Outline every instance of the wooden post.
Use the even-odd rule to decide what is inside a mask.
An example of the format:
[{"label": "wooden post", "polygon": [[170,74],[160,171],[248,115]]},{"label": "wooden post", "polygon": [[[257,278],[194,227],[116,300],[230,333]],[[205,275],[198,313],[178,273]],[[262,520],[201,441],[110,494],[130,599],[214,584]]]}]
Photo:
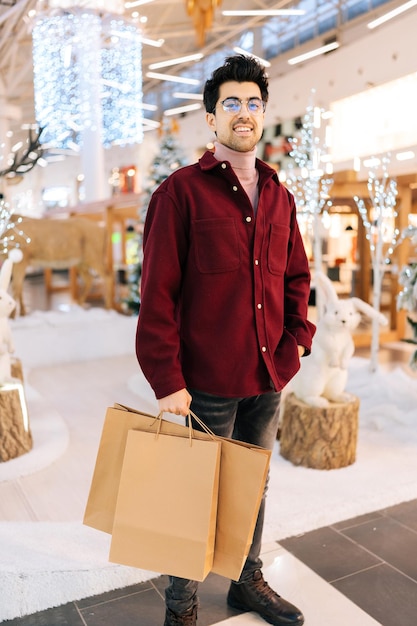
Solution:
[{"label": "wooden post", "polygon": [[280,429],[280,455],[295,464],[318,469],[332,469],[339,468],[352,464],[356,459],[356,450],[358,427],[359,399],[352,395],[350,401],[343,403],[332,403],[326,408],[313,407],[300,400],[291,392],[285,399]]}]

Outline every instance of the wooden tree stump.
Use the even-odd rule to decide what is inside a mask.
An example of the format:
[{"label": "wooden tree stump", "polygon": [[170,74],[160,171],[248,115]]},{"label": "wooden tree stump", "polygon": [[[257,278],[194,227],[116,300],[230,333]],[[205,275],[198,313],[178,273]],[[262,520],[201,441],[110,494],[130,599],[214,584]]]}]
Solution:
[{"label": "wooden tree stump", "polygon": [[0,387],[0,463],[17,457],[29,451],[32,447],[32,437],[29,425],[29,420],[24,393],[23,386],[21,383],[9,383]]},{"label": "wooden tree stump", "polygon": [[11,377],[19,379],[23,384],[23,371],[22,364],[21,360],[15,357],[12,357],[11,362]]},{"label": "wooden tree stump", "polygon": [[359,399],[352,395],[350,401],[343,403],[331,403],[327,408],[320,408],[311,406],[298,399],[294,394],[290,393],[285,400],[284,411],[281,419],[280,436],[280,454],[294,464],[317,469],[333,469],[347,466],[355,462],[358,429]]}]

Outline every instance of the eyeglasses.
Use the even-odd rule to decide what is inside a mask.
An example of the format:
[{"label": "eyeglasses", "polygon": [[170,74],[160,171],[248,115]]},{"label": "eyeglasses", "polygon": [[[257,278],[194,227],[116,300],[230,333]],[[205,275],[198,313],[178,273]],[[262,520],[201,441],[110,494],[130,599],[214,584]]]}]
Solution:
[{"label": "eyeglasses", "polygon": [[243,102],[246,102],[246,107],[249,113],[256,115],[260,114],[265,112],[266,107],[266,103],[257,97],[253,97],[245,100],[242,100],[236,97],[229,97],[224,100],[220,102],[225,112],[233,114],[237,114],[241,111]]}]

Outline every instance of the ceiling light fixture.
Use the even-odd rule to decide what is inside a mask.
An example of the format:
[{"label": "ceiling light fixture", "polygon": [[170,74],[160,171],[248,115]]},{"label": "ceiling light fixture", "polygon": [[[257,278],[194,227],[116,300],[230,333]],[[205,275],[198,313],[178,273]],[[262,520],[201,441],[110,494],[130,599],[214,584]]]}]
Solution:
[{"label": "ceiling light fixture", "polygon": [[282,9],[270,10],[267,9],[263,10],[223,10],[222,13],[225,16],[238,16],[236,17],[252,16],[254,17],[259,16],[263,17],[264,16],[268,17],[279,16],[290,16],[303,15],[307,12],[305,10],[295,9]]},{"label": "ceiling light fixture", "polygon": [[149,70],[153,70],[178,64],[184,63],[201,60],[205,56],[201,53],[198,53],[190,55],[181,57],[164,61],[153,63],[149,65]]},{"label": "ceiling light fixture", "polygon": [[155,1],[153,0],[133,0],[131,1],[125,2],[125,5],[124,5],[126,9],[132,8],[146,4]]},{"label": "ceiling light fixture", "polygon": [[141,37],[141,40],[142,44],[147,45],[154,47],[160,47],[164,44],[165,40],[163,39],[154,40],[147,38]]},{"label": "ceiling light fixture", "polygon": [[397,152],[396,159],[399,161],[403,161],[412,159],[415,157],[415,153],[411,150],[410,150],[402,152],[398,153]]},{"label": "ceiling light fixture", "polygon": [[369,168],[374,168],[379,166],[381,162],[379,158],[375,157],[370,157],[370,158],[363,160],[363,163],[364,167]]},{"label": "ceiling light fixture", "polygon": [[410,0],[402,5],[390,11],[378,18],[368,23],[367,26],[369,29],[373,29],[377,27],[395,17],[410,9],[417,5],[417,0]]},{"label": "ceiling light fixture", "polygon": [[192,111],[197,110],[201,108],[201,103],[193,103],[195,104],[191,104],[178,107],[165,110],[164,113],[165,116],[169,116],[183,113]]},{"label": "ceiling light fixture", "polygon": [[152,111],[156,111],[158,108],[158,106],[154,104],[146,104],[142,102],[141,107],[143,110]]},{"label": "ceiling light fixture", "polygon": [[340,43],[336,41],[325,45],[306,53],[299,55],[288,60],[288,64],[293,65],[297,64],[323,54],[327,53],[336,49],[340,47]]},{"label": "ceiling light fixture", "polygon": [[203,101],[203,94],[190,93],[186,92],[174,92],[172,95],[173,97],[183,99],[199,100]]},{"label": "ceiling light fixture", "polygon": [[[143,126],[148,128],[149,129],[159,128],[161,125],[159,121],[156,121],[145,118],[143,118],[142,121]],[[146,130],[146,128],[143,129]]]},{"label": "ceiling light fixture", "polygon": [[147,72],[146,75],[149,78],[160,80],[176,82],[185,84],[194,85],[199,85],[200,81],[196,79],[189,78],[180,76],[175,76],[167,74],[162,74],[154,72]]},{"label": "ceiling light fixture", "polygon": [[256,55],[237,46],[232,49],[238,54],[242,54],[256,59],[265,67],[270,67],[271,63],[268,61]]}]

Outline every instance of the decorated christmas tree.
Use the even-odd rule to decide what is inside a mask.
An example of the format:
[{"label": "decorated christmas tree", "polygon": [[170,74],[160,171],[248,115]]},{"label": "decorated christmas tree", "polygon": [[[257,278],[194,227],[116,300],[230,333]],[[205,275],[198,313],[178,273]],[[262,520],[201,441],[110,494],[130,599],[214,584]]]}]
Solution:
[{"label": "decorated christmas tree", "polygon": [[138,255],[137,262],[132,264],[127,277],[128,287],[128,295],[124,302],[128,311],[134,314],[139,313],[140,303],[140,283],[143,257],[142,252],[142,233],[147,211],[152,194],[167,177],[173,172],[187,163],[185,157],[179,144],[178,135],[178,127],[175,120],[169,120],[165,119],[160,130],[161,135],[160,148],[159,152],[154,159],[149,171],[146,187],[143,194],[139,218],[138,231],[137,235],[138,239]]}]

